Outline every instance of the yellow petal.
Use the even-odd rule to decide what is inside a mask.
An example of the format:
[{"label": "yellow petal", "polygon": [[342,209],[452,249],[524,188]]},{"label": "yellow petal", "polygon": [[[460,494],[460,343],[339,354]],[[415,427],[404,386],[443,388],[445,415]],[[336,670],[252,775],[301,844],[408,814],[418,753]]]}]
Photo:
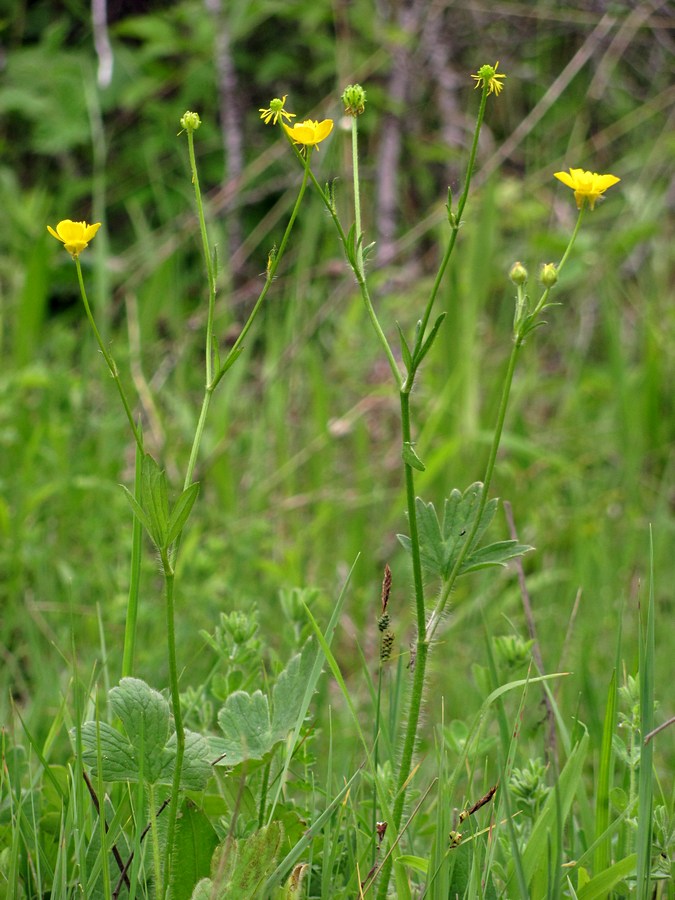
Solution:
[{"label": "yellow petal", "polygon": [[571,175],[566,172],[558,172],[554,173],[554,177],[558,179],[562,182],[567,186],[574,189],[576,185],[574,180]]},{"label": "yellow petal", "polygon": [[57,232],[62,240],[65,242],[81,239],[84,232],[84,228],[83,223],[77,222],[70,220],[63,220],[57,224]]},{"label": "yellow petal", "polygon": [[84,240],[88,242],[92,240],[101,226],[101,223],[97,223],[86,226],[84,237]]},{"label": "yellow petal", "polygon": [[603,192],[621,180],[619,177],[614,176],[610,174],[598,176],[599,184],[599,190]]},{"label": "yellow petal", "polygon": [[319,123],[316,123],[315,132],[315,140],[318,142],[324,140],[332,131],[334,123],[332,119],[326,119]]}]

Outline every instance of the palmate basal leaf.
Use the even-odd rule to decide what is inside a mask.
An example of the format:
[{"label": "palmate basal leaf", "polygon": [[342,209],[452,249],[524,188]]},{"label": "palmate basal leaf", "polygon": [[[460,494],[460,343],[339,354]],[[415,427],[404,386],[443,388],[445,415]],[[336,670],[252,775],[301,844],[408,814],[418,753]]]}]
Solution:
[{"label": "palmate basal leaf", "polygon": [[[433,503],[426,503],[420,498],[416,498],[416,508],[421,560],[426,576],[446,580],[450,575],[476,522],[483,488],[482,483],[476,482],[463,492],[454,489],[445,501],[442,524],[439,519]],[[507,561],[528,551],[531,547],[512,540],[497,542],[478,548],[479,543],[494,517],[499,501],[494,498],[487,502],[481,514],[479,524],[468,551],[459,568],[458,575],[492,566],[504,566]],[[407,535],[398,535],[399,541],[406,550],[411,551],[411,541]]]},{"label": "palmate basal leaf", "polygon": [[[168,702],[163,696],[140,679],[124,677],[118,686],[111,689],[109,696],[112,713],[121,721],[125,734],[121,733],[105,722],[88,721],[82,725],[83,758],[94,776],[98,778],[99,739],[103,781],[141,781],[150,784],[171,784],[176,758],[176,732],[170,733],[170,710]],[[203,790],[211,774],[211,754],[207,741],[200,735],[186,730],[181,785],[184,789]]]},{"label": "palmate basal leaf", "polygon": [[300,713],[317,652],[316,644],[309,640],[301,653],[293,657],[278,677],[272,692],[272,713],[267,696],[259,690],[251,694],[244,691],[237,691],[230,695],[218,715],[218,722],[224,737],[212,738],[209,743],[215,755],[223,758],[218,761],[223,765],[233,766],[250,759],[261,759],[282,741],[286,740],[290,731],[295,727],[297,718]]}]

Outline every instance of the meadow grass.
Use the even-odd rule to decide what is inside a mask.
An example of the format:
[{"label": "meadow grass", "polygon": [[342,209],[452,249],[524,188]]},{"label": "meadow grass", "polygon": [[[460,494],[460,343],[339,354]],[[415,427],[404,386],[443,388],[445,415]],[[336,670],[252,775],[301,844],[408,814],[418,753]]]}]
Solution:
[{"label": "meadow grass", "polygon": [[[406,531],[397,408],[388,370],[317,193],[308,190],[289,248],[244,352],[214,392],[196,470],[201,492],[181,541],[177,565],[176,651],[187,728],[217,734],[216,712],[236,690],[271,694],[289,661],[313,635],[325,667],[309,706],[273,753],[214,771],[207,790],[191,790],[178,820],[174,852],[186,879],[167,885],[172,897],[187,897],[219,844],[214,871],[229,871],[228,897],[283,896],[375,896],[377,867],[394,860],[390,889],[398,897],[672,897],[674,755],[671,731],[661,732],[641,751],[642,737],[669,716],[671,539],[673,320],[668,291],[672,253],[662,181],[667,139],[657,126],[648,141],[623,141],[637,111],[616,101],[607,144],[621,151],[606,168],[621,173],[622,184],[586,219],[543,327],[529,337],[517,368],[491,494],[510,500],[519,539],[537,549],[522,560],[545,671],[533,669],[516,569],[472,574],[452,591],[450,614],[435,637],[399,840],[393,827],[397,768],[406,721],[414,618],[409,561],[395,534]],[[3,650],[0,896],[111,897],[121,874],[112,846],[125,862],[134,853],[120,896],[151,897],[164,876],[167,813],[152,818],[169,788],[132,779],[103,783],[100,728],[117,720],[106,698],[123,674],[133,673],[161,691],[170,684],[158,557],[143,538],[134,665],[123,664],[133,517],[118,483],[133,490],[135,458],[119,399],[81,312],[73,264],[44,231],[84,189],[64,186],[57,210],[37,185],[5,207],[15,227],[5,281],[13,293],[2,323],[9,350],[1,384],[3,430]],[[574,203],[548,180],[555,167],[535,129],[528,147],[526,180],[490,169],[490,157],[481,154],[465,221],[435,311],[448,313],[412,396],[415,442],[427,468],[416,476],[416,492],[436,502],[484,476],[511,338],[514,288],[505,277],[514,259],[559,260],[574,223]],[[85,281],[126,390],[141,402],[145,448],[162,461],[176,497],[183,482],[203,389],[206,291],[184,145],[154,131],[132,174],[143,195],[125,199],[130,239],[113,251],[103,229],[82,258]],[[266,254],[282,237],[302,172],[274,147],[243,179],[248,217],[266,197],[267,225],[245,245],[261,275],[241,279],[222,252],[213,324],[225,356],[264,281]],[[410,335],[432,285],[428,256],[448,238],[439,196],[429,220],[400,233],[401,264],[367,272],[386,337],[396,342],[395,321]],[[394,571],[389,611],[396,638],[392,660],[380,665],[380,589],[385,563]],[[98,161],[94,194],[113,209],[121,190],[111,162]],[[344,168],[337,134],[311,161],[320,182]],[[559,149],[577,94],[549,113],[546,125]],[[211,244],[227,245],[216,195],[205,207]],[[213,172],[217,130],[205,120],[204,169]],[[364,229],[373,229],[365,126]],[[81,729],[94,721],[98,759],[85,759]],[[548,740],[544,693],[556,725],[556,753]],[[568,140],[592,159],[581,123]],[[339,212],[349,222],[349,189],[339,185]],[[106,810],[107,829],[96,810],[82,772]],[[155,151],[170,159],[163,171],[176,178],[157,178]],[[656,96],[642,113],[648,125],[661,107]],[[459,818],[497,785],[497,792],[471,815]],[[110,292],[118,264],[129,276]],[[492,530],[509,537],[501,511]],[[151,195],[156,221],[147,219],[146,197]]]}]

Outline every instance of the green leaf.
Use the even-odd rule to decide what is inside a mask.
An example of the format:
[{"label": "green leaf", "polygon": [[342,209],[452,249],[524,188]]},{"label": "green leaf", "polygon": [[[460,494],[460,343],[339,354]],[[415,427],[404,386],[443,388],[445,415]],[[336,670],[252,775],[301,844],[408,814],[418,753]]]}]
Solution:
[{"label": "green leaf", "polygon": [[425,471],[425,467],[414,449],[414,445],[410,442],[404,442],[402,449],[402,459],[405,464],[419,471]]},{"label": "green leaf", "polygon": [[159,466],[150,454],[145,454],[142,465],[141,484],[141,505],[151,525],[150,536],[157,547],[164,549],[167,545],[166,536],[168,527],[169,517],[168,491],[165,472]]},{"label": "green leaf", "polygon": [[400,325],[397,321],[396,326],[399,335],[402,357],[407,372],[409,373],[412,365],[412,358],[410,350]]},{"label": "green leaf", "polygon": [[[445,502],[442,524],[432,503],[425,504],[420,498],[416,498],[416,508],[422,565],[427,575],[445,580],[451,573],[467,539],[475,524],[481,499],[483,485],[479,481],[462,492],[455,488]],[[479,549],[478,544],[495,515],[499,500],[493,498],[487,502],[480,518],[480,522],[467,553],[462,561],[458,574],[462,574],[491,566],[503,566],[507,561],[528,551],[533,548],[515,541],[499,541]],[[398,534],[399,541],[406,550],[411,551],[410,537]]]},{"label": "green leaf", "polygon": [[[169,735],[170,709],[166,698],[138,678],[123,678],[118,686],[110,690],[109,698],[112,711],[122,724],[125,734],[120,733],[105,722],[88,721],[83,724],[81,731],[85,763],[90,766],[94,776],[98,777],[97,731],[101,743],[102,776],[105,781],[142,781],[149,784],[171,784],[175,765],[176,749],[176,733]],[[206,741],[201,735],[186,730],[181,785],[184,789],[203,790],[211,774],[210,749]]]},{"label": "green leaf", "polygon": [[172,867],[169,900],[190,900],[199,881],[209,874],[213,853],[218,844],[218,836],[208,817],[187,798],[182,805],[177,824],[172,857],[181,863]]},{"label": "green leaf", "polygon": [[505,566],[508,561],[534,549],[529,545],[522,544],[514,540],[505,540],[487,545],[472,553],[469,558],[465,559],[461,567],[461,573],[466,573],[493,566]]},{"label": "green leaf", "polygon": [[306,687],[313,668],[316,654],[316,645],[314,641],[308,641],[305,645],[301,654],[295,655],[278,677],[272,693],[273,704],[272,735],[275,740],[284,740],[291,729],[295,727],[298,714],[304,699]]},{"label": "green leaf", "polygon": [[218,715],[218,723],[225,737],[211,739],[211,747],[218,756],[222,756],[221,765],[233,766],[249,759],[261,759],[279,743],[287,738],[288,733],[295,726],[304,702],[307,685],[315,662],[316,650],[314,642],[310,641],[304,647],[302,653],[293,657],[278,677],[272,693],[273,711],[271,716],[268,699],[260,690],[250,694],[244,691],[238,691],[230,695]]},{"label": "green leaf", "polygon": [[197,482],[192,484],[181,494],[173,508],[168,525],[168,530],[166,538],[166,544],[169,545],[174,542],[182,530],[189,516],[200,489],[199,483]]},{"label": "green leaf", "polygon": [[417,369],[431,348],[435,340],[441,325],[447,314],[446,312],[443,312],[437,319],[424,343],[415,356],[415,369]]},{"label": "green leaf", "polygon": [[585,883],[577,892],[578,900],[600,900],[611,895],[612,890],[622,881],[629,876],[634,874],[636,870],[637,854],[634,853],[610,866]]},{"label": "green leaf", "polygon": [[272,748],[271,727],[268,698],[259,690],[251,694],[241,690],[230,695],[218,715],[218,724],[226,737],[213,744],[218,750],[219,755],[223,755],[222,764],[230,766],[236,765],[246,759],[260,759]]},{"label": "green leaf", "polygon": [[194,889],[190,900],[213,900],[213,891],[212,893],[213,884],[210,878],[205,878],[200,880]]},{"label": "green leaf", "polygon": [[269,875],[275,865],[283,837],[283,829],[278,822],[272,822],[247,838],[233,841],[228,839],[215,850],[211,864],[211,878],[202,880],[196,885],[191,900],[239,900],[258,897],[262,883]]},{"label": "green leaf", "polygon": [[[476,880],[481,881],[480,875],[473,870],[476,864],[474,849],[474,842],[470,841],[459,845],[451,851],[451,861],[455,863],[452,872],[452,879],[448,895],[450,898],[476,895],[471,889],[475,887]],[[497,893],[491,876],[489,876],[481,894],[486,900],[497,900]]]},{"label": "green leaf", "polygon": [[125,493],[126,497],[130,504],[136,517],[153,541],[154,541],[152,534],[152,523],[132,493],[122,484],[122,488]]}]

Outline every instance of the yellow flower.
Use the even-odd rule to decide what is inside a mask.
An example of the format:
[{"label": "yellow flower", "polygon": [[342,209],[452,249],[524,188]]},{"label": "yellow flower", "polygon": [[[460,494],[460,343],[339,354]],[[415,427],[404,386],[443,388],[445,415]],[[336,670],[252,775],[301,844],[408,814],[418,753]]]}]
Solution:
[{"label": "yellow flower", "polygon": [[89,225],[85,222],[75,222],[68,219],[59,222],[54,230],[51,226],[47,226],[49,233],[54,237],[64,243],[66,249],[74,259],[87,247],[89,243],[94,237],[100,227],[100,223],[93,224]]},{"label": "yellow flower", "polygon": [[499,79],[505,79],[507,75],[496,72],[500,61],[497,61],[494,66],[484,65],[478,70],[477,74],[470,76],[477,81],[475,88],[481,87],[488,86],[488,94],[493,92],[498,96],[504,86]]},{"label": "yellow flower", "polygon": [[281,98],[276,98],[270,101],[270,108],[260,108],[259,111],[261,113],[260,117],[266,125],[271,122],[275,126],[280,118],[286,118],[290,121],[295,115],[285,110],[284,107],[287,95],[285,95]]},{"label": "yellow flower", "polygon": [[324,140],[332,131],[334,123],[332,119],[326,119],[320,122],[313,120],[306,120],[301,123],[297,123],[290,127],[282,123],[285,130],[294,142],[306,146],[316,146],[319,142]]},{"label": "yellow flower", "polygon": [[620,178],[610,174],[601,175],[593,172],[570,168],[569,172],[558,172],[553,175],[567,186],[573,189],[577,206],[580,210],[586,198],[592,211],[597,200],[608,188],[619,182]]}]

